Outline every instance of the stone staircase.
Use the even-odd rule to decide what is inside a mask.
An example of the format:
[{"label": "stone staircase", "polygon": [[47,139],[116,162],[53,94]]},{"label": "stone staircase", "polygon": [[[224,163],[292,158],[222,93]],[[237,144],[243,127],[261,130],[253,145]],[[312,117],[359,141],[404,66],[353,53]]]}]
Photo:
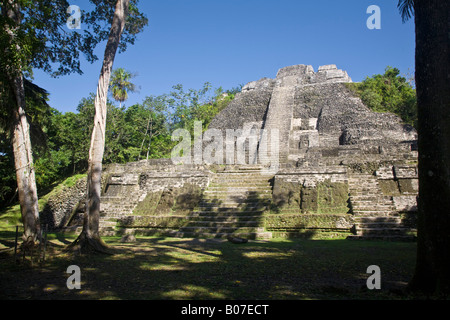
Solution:
[{"label": "stone staircase", "polygon": [[289,136],[291,125],[291,121],[293,113],[293,107],[295,103],[295,89],[294,85],[298,80],[298,76],[292,75],[283,77],[278,84],[274,88],[267,113],[266,122],[264,128],[269,132],[275,129],[279,131],[279,141],[272,141],[269,136],[268,141],[269,150],[271,150],[275,143],[278,143],[279,154],[278,161],[281,163],[286,163],[288,159],[289,147]]},{"label": "stone staircase", "polygon": [[[271,200],[272,187],[270,181],[272,177],[262,174],[262,166],[253,166],[247,165],[236,168],[218,172],[212,174],[209,185],[204,191],[203,196],[197,207],[186,216],[171,215],[160,218],[172,218],[184,221],[179,229],[169,229],[162,227],[140,227],[138,232],[147,235],[162,235],[174,237],[205,238],[224,238],[232,236],[248,239],[268,239],[272,238],[272,232],[265,232],[263,214]],[[137,229],[130,228],[129,230],[119,227],[118,221],[125,218],[134,219],[133,210],[136,206],[145,196],[145,192],[140,191],[137,184],[136,189],[129,193],[126,199],[122,196],[102,196],[101,203],[100,231],[103,236],[131,233],[135,233]]]},{"label": "stone staircase", "polygon": [[414,240],[414,236],[415,230],[408,227],[402,223],[402,219],[395,208],[392,197],[388,196],[384,196],[378,184],[376,177],[369,174],[353,173],[349,175],[349,188],[351,208],[355,218],[354,235],[347,237],[350,239],[369,239],[392,240],[400,240],[409,241]]},{"label": "stone staircase", "polygon": [[190,237],[224,238],[232,235],[249,239],[267,239],[272,237],[272,233],[264,231],[264,223],[262,215],[270,202],[272,189],[270,182],[270,177],[261,174],[261,167],[244,166],[237,169],[229,170],[215,173],[210,182],[209,186],[204,192],[203,198],[199,203],[197,208],[188,216],[189,222],[176,233],[177,236]]},{"label": "stone staircase", "polygon": [[137,184],[127,195],[126,200],[123,196],[109,196],[105,195],[101,196],[100,216],[99,227],[101,234],[106,236],[111,235],[111,236],[116,235],[116,228],[118,220],[128,216],[132,216],[133,210],[144,195],[146,194],[139,190],[139,186]]},{"label": "stone staircase", "polygon": [[[128,216],[132,216],[133,211],[143,194],[140,192],[138,187],[128,194],[126,199],[122,196],[101,195],[100,212],[99,231],[102,236],[113,236],[117,234],[117,229],[116,231],[117,224],[120,219]],[[82,225],[65,228],[68,231],[79,233],[83,230]],[[80,214],[85,214],[85,210],[84,206]]]}]

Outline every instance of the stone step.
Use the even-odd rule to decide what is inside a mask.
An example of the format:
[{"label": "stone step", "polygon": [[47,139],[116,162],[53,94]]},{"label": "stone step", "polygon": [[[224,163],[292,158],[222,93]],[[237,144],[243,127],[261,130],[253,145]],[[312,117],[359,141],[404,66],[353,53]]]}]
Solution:
[{"label": "stone step", "polygon": [[217,232],[190,232],[167,229],[163,229],[153,228],[151,229],[141,229],[135,230],[136,235],[137,234],[149,236],[154,235],[162,235],[170,237],[185,238],[208,238],[225,239],[230,236],[237,236],[241,238],[252,240],[266,240],[272,238],[272,232],[237,232],[233,233]]},{"label": "stone step", "polygon": [[254,175],[239,174],[235,175],[230,175],[216,176],[212,177],[210,181],[213,182],[228,181],[232,182],[233,181],[239,181],[260,182],[269,183],[271,177],[269,177],[260,173]]},{"label": "stone step", "polygon": [[417,232],[417,230],[412,229],[404,227],[391,227],[387,228],[383,227],[372,227],[370,228],[364,227],[362,228],[357,228],[356,231],[356,235],[410,235],[410,233]]},{"label": "stone step", "polygon": [[198,211],[202,211],[214,209],[225,211],[224,210],[248,209],[252,209],[251,210],[259,208],[260,209],[264,208],[268,206],[268,204],[263,204],[259,202],[261,201],[247,201],[249,202],[244,202],[240,203],[236,202],[223,202],[217,203],[201,202],[197,207]]},{"label": "stone step", "polygon": [[117,211],[119,212],[111,212],[107,211],[109,212],[100,212],[100,216],[102,217],[106,217],[109,219],[119,219],[124,217],[128,217],[132,215],[132,214],[131,210],[130,212]]},{"label": "stone step", "polygon": [[[264,168],[262,166],[254,165],[247,165],[245,166],[241,166],[238,168],[239,172],[245,171],[243,172],[253,171],[257,172]],[[225,172],[227,172],[226,170]]]},{"label": "stone step", "polygon": [[133,207],[120,207],[116,206],[112,207],[103,205],[103,207],[101,204],[100,208],[100,212],[126,212],[130,211],[130,212],[134,209],[134,205]]},{"label": "stone step", "polygon": [[104,210],[106,211],[101,210],[100,212],[100,216],[102,217],[107,216],[107,217],[118,216],[122,216],[132,214],[133,211],[131,210],[122,210],[116,209],[118,210]]},{"label": "stone step", "polygon": [[358,195],[350,194],[349,198],[351,203],[361,203],[368,202],[372,203],[375,202],[388,203],[392,203],[392,197],[388,196],[372,195]]},{"label": "stone step", "polygon": [[352,202],[352,207],[353,211],[395,211],[395,206],[387,204],[380,204],[376,203],[372,204],[368,203],[369,204],[353,203]]},{"label": "stone step", "polygon": [[272,198],[269,196],[259,195],[261,196],[246,196],[228,195],[224,194],[222,195],[212,195],[204,196],[199,203],[200,205],[205,204],[210,204],[233,203],[261,203],[267,205],[270,203]]},{"label": "stone step", "polygon": [[245,177],[257,177],[261,178],[262,177],[261,173],[265,170],[263,169],[259,170],[234,170],[217,172],[213,177],[213,178],[218,179],[222,179],[228,177],[236,177],[240,178]]},{"label": "stone step", "polygon": [[203,195],[202,200],[205,202],[209,202],[228,201],[233,202],[254,201],[263,201],[265,202],[272,199],[272,198],[271,194],[249,195],[232,194],[222,193],[218,193],[216,194],[209,194]]},{"label": "stone step", "polygon": [[117,221],[107,220],[100,219],[99,224],[102,227],[115,227],[117,225]]},{"label": "stone step", "polygon": [[212,187],[204,191],[205,196],[206,195],[211,194],[222,194],[243,195],[249,195],[266,194],[270,194],[272,193],[272,189],[268,187],[256,189],[257,188],[252,188],[228,187],[224,187],[220,188]]},{"label": "stone step", "polygon": [[234,188],[224,188],[222,189],[212,189],[214,190],[209,189],[204,191],[203,195],[220,195],[224,194],[228,195],[245,196],[252,196],[263,195],[267,196],[272,194],[272,190],[268,188],[260,190],[245,190]]},{"label": "stone step", "polygon": [[269,186],[248,186],[244,185],[238,186],[230,186],[225,185],[221,186],[212,186],[208,187],[206,191],[227,191],[229,190],[235,192],[251,192],[249,191],[256,192],[261,192],[265,191],[268,192],[272,190],[273,189]]},{"label": "stone step", "polygon": [[238,182],[242,181],[253,182],[257,183],[258,182],[265,183],[269,183],[270,178],[265,175],[260,174],[254,175],[250,175],[241,174],[237,175],[230,175],[218,177],[212,177],[210,181],[212,182],[216,182],[227,181],[231,182],[235,181]]},{"label": "stone step", "polygon": [[202,210],[194,211],[190,213],[189,217],[203,217],[207,216],[209,217],[213,216],[217,218],[234,217],[232,218],[251,217],[260,217],[264,214],[264,210],[247,210],[239,211],[234,208],[214,208],[214,210]]},{"label": "stone step", "polygon": [[377,183],[377,178],[373,176],[362,176],[358,177],[350,176],[348,178],[349,183],[353,183],[357,184],[363,181],[364,182],[373,183]]},{"label": "stone step", "polygon": [[101,211],[106,209],[109,210],[133,210],[137,204],[129,204],[117,205],[113,205],[106,203],[102,203],[104,204],[100,204],[100,209]]},{"label": "stone step", "polygon": [[190,223],[210,223],[231,224],[235,223],[238,224],[256,223],[260,225],[264,223],[264,218],[259,215],[250,216],[242,215],[201,215],[197,216],[190,216],[186,219],[189,219]]},{"label": "stone step", "polygon": [[373,193],[378,194],[380,193],[380,189],[377,187],[370,187],[364,186],[366,187],[354,188],[349,188],[349,192],[352,194],[368,194]]},{"label": "stone step", "polygon": [[104,195],[100,197],[101,201],[112,201],[110,202],[118,201],[122,201],[125,199],[129,199],[134,200],[139,199],[140,195],[140,194],[135,193],[131,192],[131,193],[125,195],[119,196],[108,196]]},{"label": "stone step", "polygon": [[365,229],[376,229],[383,228],[387,229],[394,228],[404,228],[402,224],[401,223],[389,222],[373,222],[371,223],[355,223],[355,226],[356,230]]},{"label": "stone step", "polygon": [[265,177],[260,173],[264,172],[265,168],[264,169],[258,170],[238,171],[240,170],[228,171],[220,171],[214,174],[213,178],[217,179],[229,177],[241,178],[244,177],[260,177],[258,178]]},{"label": "stone step", "polygon": [[371,217],[365,216],[358,216],[353,218],[359,223],[367,223],[365,224],[374,223],[380,223],[378,222],[387,223],[401,223],[402,219],[398,217],[392,216]]},{"label": "stone step", "polygon": [[263,190],[271,190],[272,186],[266,182],[262,182],[254,183],[246,181],[230,182],[223,182],[223,181],[219,183],[215,183],[211,182],[206,190],[210,190],[212,188],[220,188],[224,189],[239,188],[243,189],[248,188],[260,188]]},{"label": "stone step", "polygon": [[230,234],[237,233],[253,233],[264,232],[264,228],[262,227],[242,227],[222,226],[189,226],[185,227],[181,227],[179,230],[180,232],[197,233],[197,234],[204,233],[226,233]]},{"label": "stone step", "polygon": [[362,211],[360,210],[354,210],[353,213],[356,216],[364,216],[373,217],[386,216],[391,216],[396,214],[396,212],[385,210],[387,211],[381,210],[383,211],[371,210]]},{"label": "stone step", "polygon": [[363,235],[365,236],[359,235],[351,235],[346,238],[349,240],[367,240],[374,241],[372,240],[387,241],[406,241],[410,242],[416,240],[416,236],[410,235]]},{"label": "stone step", "polygon": [[357,203],[372,203],[376,202],[383,203],[392,203],[392,197],[388,196],[374,195],[361,195],[357,196],[351,195],[349,197],[350,201]]}]

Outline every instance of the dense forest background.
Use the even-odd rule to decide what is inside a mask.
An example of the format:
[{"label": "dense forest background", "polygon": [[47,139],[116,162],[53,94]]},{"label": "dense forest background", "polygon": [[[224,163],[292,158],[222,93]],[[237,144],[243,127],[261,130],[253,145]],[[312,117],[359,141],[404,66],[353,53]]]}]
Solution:
[{"label": "dense forest background", "polygon": [[[134,89],[128,73],[115,72],[127,81],[127,86],[119,88],[122,93],[117,94],[118,84],[111,81],[104,160],[104,164],[117,163],[124,163],[146,159],[169,158],[172,150],[177,142],[171,140],[171,134],[175,129],[184,128],[193,132],[194,121],[202,121],[205,131],[212,119],[232,101],[237,93],[241,91],[242,85],[228,90],[221,88],[213,89],[210,83],[206,82],[201,89],[185,89],[181,84],[175,85],[170,93],[158,96],[149,96],[141,103],[127,107],[122,103],[126,101],[126,91]],[[77,108],[77,113],[69,112],[63,114],[47,104],[49,92],[26,81],[27,114],[30,122],[38,191],[40,196],[50,191],[56,184],[73,175],[86,172],[88,164],[88,155],[94,117],[94,92],[81,100]],[[377,112],[391,112],[400,116],[405,124],[416,126],[417,120],[417,102],[413,78],[407,75],[402,76],[397,68],[387,67],[385,73],[372,76],[359,83],[350,83],[350,88],[358,95],[368,107]],[[3,124],[0,128],[0,209],[18,202],[13,153],[10,140],[10,133]],[[1,124],[7,123],[6,114],[1,114]],[[115,70],[123,72],[122,68]]]}]

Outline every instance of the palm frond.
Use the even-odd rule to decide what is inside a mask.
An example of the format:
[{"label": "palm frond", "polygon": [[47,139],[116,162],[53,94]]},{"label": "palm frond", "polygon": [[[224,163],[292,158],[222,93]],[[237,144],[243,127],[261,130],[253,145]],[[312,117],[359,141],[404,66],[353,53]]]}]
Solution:
[{"label": "palm frond", "polygon": [[401,15],[403,23],[404,23],[414,16],[414,0],[399,0],[398,4],[397,6]]}]

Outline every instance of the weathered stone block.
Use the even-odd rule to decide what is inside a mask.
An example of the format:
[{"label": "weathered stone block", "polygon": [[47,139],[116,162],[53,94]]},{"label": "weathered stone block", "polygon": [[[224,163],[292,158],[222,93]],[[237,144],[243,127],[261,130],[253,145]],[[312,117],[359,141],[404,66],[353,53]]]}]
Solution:
[{"label": "weathered stone block", "polygon": [[334,183],[329,180],[325,180],[327,181],[322,182],[317,185],[318,193],[318,213],[346,213],[349,211],[348,204],[349,195],[348,186],[346,183]]},{"label": "weathered stone block", "polygon": [[303,187],[301,190],[301,201],[300,206],[302,214],[303,213],[314,213],[318,211],[318,193],[317,188],[313,187]]},{"label": "weathered stone block", "polygon": [[327,214],[322,215],[312,214],[282,214],[280,215],[268,215],[264,217],[266,229],[270,231],[297,231],[303,229],[325,229],[336,230],[340,229],[345,230],[349,230],[354,223],[352,215]]},{"label": "weathered stone block", "polygon": [[417,180],[415,179],[399,179],[398,181],[400,192],[403,194],[415,194],[418,192],[417,185]]},{"label": "weathered stone block", "polygon": [[411,196],[407,196],[401,195],[403,196],[397,196],[393,197],[393,201],[396,208],[399,212],[402,212],[417,211],[417,196],[413,195]]},{"label": "weathered stone block", "polygon": [[387,180],[379,180],[378,183],[383,194],[384,195],[390,196],[395,195],[399,195],[400,193],[398,182],[393,180],[389,180],[385,179]]},{"label": "weathered stone block", "polygon": [[276,210],[282,210],[286,208],[294,208],[298,210],[300,209],[300,195],[301,185],[297,182],[284,181],[284,180],[279,179],[275,181],[273,190],[273,194],[272,198],[273,200],[273,204],[276,208]]}]

